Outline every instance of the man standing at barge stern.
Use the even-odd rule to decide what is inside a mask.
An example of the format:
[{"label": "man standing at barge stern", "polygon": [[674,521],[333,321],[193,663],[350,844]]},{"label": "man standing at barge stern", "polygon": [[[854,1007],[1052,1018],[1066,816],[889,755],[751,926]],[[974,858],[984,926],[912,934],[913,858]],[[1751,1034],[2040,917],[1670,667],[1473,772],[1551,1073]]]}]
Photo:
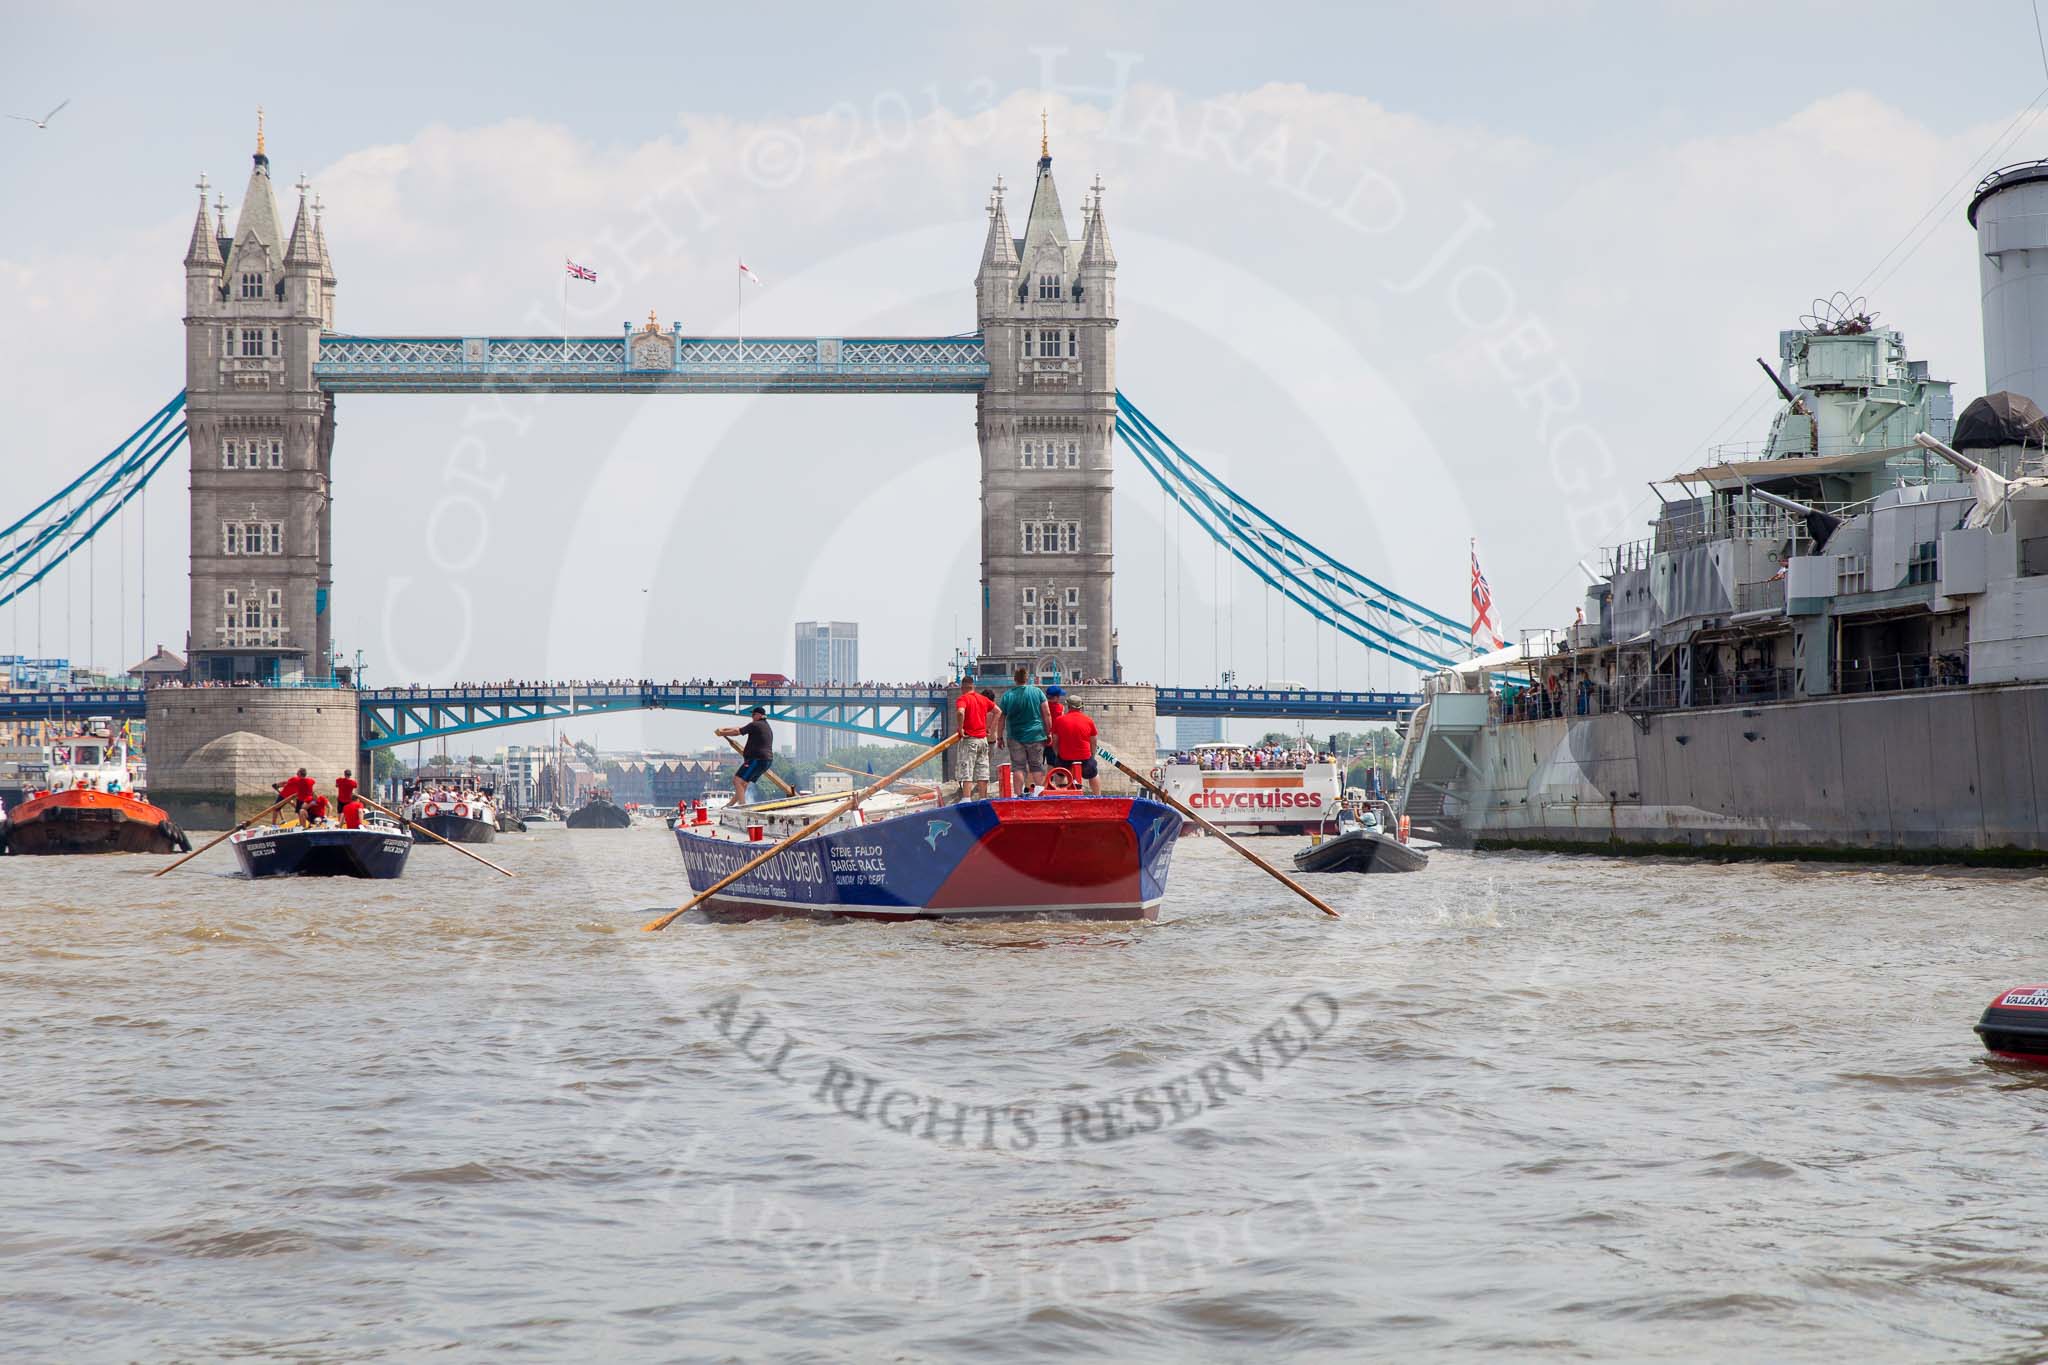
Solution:
[{"label": "man standing at barge stern", "polygon": [[768,772],[773,760],[773,735],[764,708],[758,706],[752,709],[749,722],[742,727],[721,727],[714,732],[721,737],[745,736],[740,765],[734,775],[733,804],[737,806],[748,804],[748,788]]},{"label": "man standing at barge stern", "polygon": [[1045,751],[1050,734],[1051,717],[1048,700],[1044,691],[1029,682],[1027,668],[1018,665],[1013,672],[1014,685],[1004,693],[998,703],[997,738],[1006,742],[1009,760],[1021,794],[1033,796],[1046,771]]}]

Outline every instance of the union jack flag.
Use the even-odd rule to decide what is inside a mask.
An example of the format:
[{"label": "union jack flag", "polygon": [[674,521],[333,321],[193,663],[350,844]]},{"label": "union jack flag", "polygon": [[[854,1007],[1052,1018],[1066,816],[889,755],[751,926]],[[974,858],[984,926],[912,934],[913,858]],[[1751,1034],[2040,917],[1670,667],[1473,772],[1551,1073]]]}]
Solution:
[{"label": "union jack flag", "polygon": [[1501,649],[1506,643],[1498,633],[1490,587],[1480,567],[1474,540],[1471,551],[1471,595],[1472,617],[1471,635],[1474,646],[1488,650]]},{"label": "union jack flag", "polygon": [[596,282],[598,278],[597,273],[592,269],[577,264],[565,258],[565,264],[568,275],[576,279],[589,282]]}]

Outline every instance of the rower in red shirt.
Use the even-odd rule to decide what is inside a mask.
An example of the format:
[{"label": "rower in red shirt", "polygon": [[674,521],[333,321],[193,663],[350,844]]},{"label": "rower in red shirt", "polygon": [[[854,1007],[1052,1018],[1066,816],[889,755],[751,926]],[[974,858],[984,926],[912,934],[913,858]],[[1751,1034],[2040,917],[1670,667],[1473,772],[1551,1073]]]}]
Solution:
[{"label": "rower in red shirt", "polygon": [[308,824],[323,823],[327,817],[329,809],[327,798],[316,793],[304,806],[302,814]]},{"label": "rower in red shirt", "polygon": [[988,799],[991,770],[991,758],[988,722],[997,705],[977,690],[972,676],[963,676],[959,682],[960,693],[955,705],[959,733],[962,737],[956,762],[960,799]]},{"label": "rower in red shirt", "polygon": [[1044,747],[1044,757],[1048,770],[1060,765],[1057,753],[1056,728],[1057,722],[1066,710],[1064,689],[1058,685],[1052,685],[1045,688],[1048,721],[1047,736]]},{"label": "rower in red shirt", "polygon": [[281,800],[291,802],[295,814],[300,813],[305,803],[315,796],[315,784],[303,768],[299,768],[295,775],[273,785],[273,789],[279,792]]},{"label": "rower in red shirt", "polygon": [[362,827],[363,806],[360,801],[351,796],[341,804],[340,811],[343,827],[350,829],[358,829]]},{"label": "rower in red shirt", "polygon": [[336,807],[344,809],[354,800],[360,784],[353,778],[351,770],[344,770],[343,775],[335,781],[336,799]]},{"label": "rower in red shirt", "polygon": [[1095,756],[1096,724],[1085,713],[1079,701],[1069,696],[1064,712],[1053,720],[1052,735],[1060,765],[1070,767],[1079,763],[1081,776],[1086,780],[1088,792],[1093,795],[1101,794],[1098,765]]}]

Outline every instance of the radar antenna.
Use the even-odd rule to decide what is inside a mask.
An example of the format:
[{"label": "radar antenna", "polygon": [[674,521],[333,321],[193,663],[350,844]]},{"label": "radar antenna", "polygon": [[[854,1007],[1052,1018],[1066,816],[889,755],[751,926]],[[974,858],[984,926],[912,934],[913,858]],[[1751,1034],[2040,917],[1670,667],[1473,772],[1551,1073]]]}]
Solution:
[{"label": "radar antenna", "polygon": [[1870,332],[1875,327],[1878,314],[1869,309],[1867,297],[1852,297],[1844,291],[1837,291],[1827,299],[1815,298],[1810,311],[1800,316],[1800,322],[1806,331],[1824,335],[1858,335]]}]

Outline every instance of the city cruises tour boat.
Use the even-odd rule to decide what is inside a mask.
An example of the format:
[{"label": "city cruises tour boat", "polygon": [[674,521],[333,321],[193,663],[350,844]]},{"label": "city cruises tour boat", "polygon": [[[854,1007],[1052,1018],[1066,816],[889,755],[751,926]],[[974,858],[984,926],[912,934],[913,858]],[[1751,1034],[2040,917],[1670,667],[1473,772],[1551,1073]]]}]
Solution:
[{"label": "city cruises tour boat", "polygon": [[325,822],[310,824],[294,821],[279,825],[260,825],[236,832],[229,840],[244,873],[251,878],[291,875],[393,879],[402,875],[415,841],[410,831],[382,814],[370,812],[355,829]]},{"label": "city cruises tour boat", "polygon": [[132,852],[166,854],[190,851],[189,839],[166,812],[138,796],[126,739],[83,733],[44,746],[44,780],[0,822],[0,845],[11,855]]},{"label": "city cruises tour boat", "polygon": [[1340,804],[1340,767],[1309,749],[1269,750],[1262,747],[1215,743],[1194,746],[1180,759],[1162,765],[1153,779],[1177,800],[1221,828],[1235,835],[1306,834],[1335,818]]},{"label": "city cruises tour boat", "polygon": [[[787,848],[706,900],[701,908],[715,921],[786,916],[892,921],[953,919],[1118,921],[1156,919],[1182,817],[1167,805],[1147,798],[1051,794],[1029,799],[986,799],[938,807],[935,795],[883,792]],[[705,891],[846,800],[844,792],[824,792],[712,812],[701,803],[674,829],[693,894]]]}]

